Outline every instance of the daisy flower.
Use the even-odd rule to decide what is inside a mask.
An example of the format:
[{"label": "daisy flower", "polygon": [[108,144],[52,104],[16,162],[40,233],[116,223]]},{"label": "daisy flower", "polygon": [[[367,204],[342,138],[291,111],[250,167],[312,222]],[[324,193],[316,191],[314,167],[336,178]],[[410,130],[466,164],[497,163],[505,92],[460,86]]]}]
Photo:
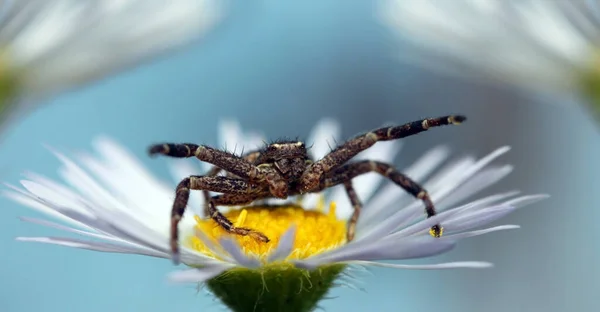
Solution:
[{"label": "daisy flower", "polygon": [[0,2],[0,116],[5,119],[18,105],[22,106],[29,102],[59,91],[96,80],[125,69],[188,43],[205,33],[221,19],[221,0],[177,0],[171,1],[153,0],[14,0]]},{"label": "daisy flower", "polygon": [[[517,190],[467,201],[472,195],[505,177],[513,168],[508,165],[492,165],[494,160],[508,151],[509,147],[501,147],[483,158],[463,157],[448,162],[450,151],[444,145],[432,149],[403,171],[427,188],[440,213],[429,219],[425,219],[422,203],[374,173],[354,179],[355,190],[364,203],[354,240],[346,243],[346,222],[353,211],[343,189],[333,188],[323,194],[312,194],[299,198],[255,203],[251,206],[218,208],[236,225],[260,230],[272,240],[268,243],[261,243],[249,237],[228,234],[212,220],[201,215],[202,192],[192,192],[188,207],[180,225],[180,260],[189,268],[171,273],[168,277],[173,282],[202,283],[232,311],[247,311],[251,306],[261,311],[311,311],[343,274],[353,268],[375,266],[399,269],[437,269],[490,267],[488,262],[459,262],[417,265],[383,262],[387,260],[400,260],[429,257],[450,251],[460,239],[496,231],[519,228],[515,225],[485,226],[515,210],[545,197],[541,195],[518,196]],[[98,155],[79,154],[74,159],[53,151],[62,163],[59,173],[64,181],[59,182],[28,172],[20,187],[10,186],[3,194],[17,202],[57,218],[65,224],[24,216],[22,220],[77,234],[83,238],[51,237],[18,237],[18,241],[37,242],[103,252],[133,254],[170,259],[169,235],[170,213],[176,184],[184,177],[205,172],[208,168],[199,166],[191,159],[168,161],[173,177],[172,181],[161,180],[148,171],[133,155],[109,138],[101,137],[93,142]],[[313,157],[320,158],[329,151],[328,143],[339,137],[340,128],[334,120],[321,120],[307,141]],[[221,142],[230,146],[251,148],[260,146],[263,142],[259,133],[244,131],[233,120],[221,123]],[[379,143],[356,157],[391,162],[400,150],[401,140]],[[429,234],[429,227],[440,222],[445,230],[443,237],[435,238]]]},{"label": "daisy flower", "polygon": [[530,90],[552,93],[557,92],[578,98],[582,97],[585,102],[592,103],[596,112],[600,106],[600,56],[598,46],[600,39],[600,2],[585,0],[507,0],[465,0],[445,1],[423,0],[382,0],[379,15],[383,23],[394,33],[412,46],[402,52],[402,58],[434,70],[470,78],[484,77]]}]

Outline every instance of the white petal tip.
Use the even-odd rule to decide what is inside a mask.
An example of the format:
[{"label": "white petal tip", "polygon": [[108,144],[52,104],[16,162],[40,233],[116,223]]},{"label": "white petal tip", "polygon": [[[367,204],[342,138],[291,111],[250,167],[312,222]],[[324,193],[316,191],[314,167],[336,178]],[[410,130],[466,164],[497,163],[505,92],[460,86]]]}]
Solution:
[{"label": "white petal tip", "polygon": [[188,283],[201,283],[206,281],[218,275],[230,267],[226,265],[217,265],[215,266],[211,266],[200,268],[188,269],[181,271],[172,272],[167,275],[167,281],[171,283],[177,284]]},{"label": "white petal tip", "polygon": [[491,153],[499,156],[508,152],[512,149],[512,147],[507,145],[505,146],[500,147],[493,152]]},{"label": "white petal tip", "polygon": [[434,264],[430,264],[414,265],[404,264],[384,263],[373,261],[353,261],[352,263],[364,265],[397,269],[424,270],[437,270],[456,269],[460,268],[475,269],[479,269],[490,268],[494,266],[492,263],[486,262],[475,261],[455,262]]},{"label": "white petal tip", "polygon": [[49,239],[45,237],[15,237],[15,241],[28,242],[41,242],[48,241]]},{"label": "white petal tip", "polygon": [[489,262],[464,262],[461,267],[466,268],[474,268],[479,269],[490,268],[494,267],[494,264]]},{"label": "white petal tip", "polygon": [[550,195],[546,194],[534,194],[536,195],[521,196],[523,197],[516,198],[507,202],[506,204],[514,207],[517,208],[530,205],[539,201],[544,200],[550,197]]}]

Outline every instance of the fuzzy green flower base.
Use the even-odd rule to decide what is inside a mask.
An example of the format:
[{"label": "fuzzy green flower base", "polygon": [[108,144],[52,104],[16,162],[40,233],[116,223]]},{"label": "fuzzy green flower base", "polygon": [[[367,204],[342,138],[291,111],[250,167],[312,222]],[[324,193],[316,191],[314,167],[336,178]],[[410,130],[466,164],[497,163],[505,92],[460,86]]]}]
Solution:
[{"label": "fuzzy green flower base", "polygon": [[295,312],[305,312],[315,310],[319,301],[323,298],[332,287],[335,280],[346,267],[342,264],[336,264],[324,266],[312,271],[305,270],[296,268],[288,264],[272,265],[255,270],[238,268],[227,271],[205,283],[213,294],[221,300],[232,312],[274,312],[278,311]]}]

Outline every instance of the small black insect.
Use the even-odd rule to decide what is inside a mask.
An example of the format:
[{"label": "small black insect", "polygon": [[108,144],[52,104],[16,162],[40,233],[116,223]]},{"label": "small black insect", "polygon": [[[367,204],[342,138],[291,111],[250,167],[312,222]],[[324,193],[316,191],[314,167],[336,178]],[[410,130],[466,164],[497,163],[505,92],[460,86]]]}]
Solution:
[{"label": "small black insect", "polygon": [[[398,126],[380,128],[358,136],[342,144],[318,161],[311,160],[303,142],[282,140],[269,144],[263,149],[239,156],[207,146],[187,143],[181,144],[156,144],[149,148],[149,155],[160,154],[180,158],[195,157],[216,166],[203,176],[191,176],[184,179],[178,184],[171,214],[170,243],[174,261],[178,261],[178,224],[184,213],[188,201],[190,190],[202,190],[206,201],[205,212],[228,232],[239,235],[248,235],[259,241],[268,242],[268,238],[258,231],[247,228],[238,228],[215,208],[219,205],[240,205],[249,204],[256,200],[275,197],[284,199],[290,196],[318,192],[336,185],[343,184],[355,211],[348,222],[347,241],[354,239],[356,224],[360,213],[361,203],[352,186],[352,179],[367,172],[375,172],[384,176],[424,203],[427,218],[436,215],[434,206],[426,190],[390,165],[382,162],[366,160],[348,163],[354,156],[378,142],[398,139],[420,133],[432,127],[461,124],[467,117],[457,115],[419,120]],[[437,224],[431,227],[431,234],[437,237],[441,236],[442,228]],[[222,169],[227,172],[227,176],[217,176]],[[223,194],[210,197],[209,191]]]}]

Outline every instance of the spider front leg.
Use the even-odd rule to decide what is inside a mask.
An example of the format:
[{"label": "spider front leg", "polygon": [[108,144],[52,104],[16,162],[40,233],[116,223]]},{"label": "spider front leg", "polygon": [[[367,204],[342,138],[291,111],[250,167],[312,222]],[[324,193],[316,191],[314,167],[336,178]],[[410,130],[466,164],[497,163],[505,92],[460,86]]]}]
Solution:
[{"label": "spider front leg", "polygon": [[148,151],[151,156],[159,154],[179,158],[184,158],[195,157],[202,161],[212,164],[239,177],[247,180],[251,183],[258,181],[264,181],[266,176],[255,166],[247,160],[228,152],[219,150],[205,145],[200,145],[188,143],[178,144],[165,143],[163,144],[156,144],[151,146]]},{"label": "spider front leg", "polygon": [[399,126],[386,127],[380,128],[354,138],[346,142],[342,145],[338,147],[318,161],[309,166],[303,175],[300,180],[300,189],[304,192],[310,192],[316,190],[322,177],[327,173],[336,168],[342,165],[361,152],[372,146],[379,141],[386,141],[398,139],[417,134],[427,130],[432,127],[448,125],[457,125],[466,120],[466,117],[461,115],[451,115],[435,118],[431,118],[415,121]]},{"label": "spider front leg", "polygon": [[[209,204],[211,197],[209,191],[203,189],[203,196],[205,200],[203,210],[205,218],[210,216],[209,209]],[[258,150],[244,155],[241,157],[252,164],[257,159],[260,154]],[[222,169],[214,165],[205,176],[217,176]],[[228,172],[226,176],[232,178],[236,178],[233,174]]]},{"label": "spider front leg", "polygon": [[[331,172],[320,182],[319,189],[323,189],[343,183],[345,186],[351,202],[354,207],[354,212],[348,224],[348,232],[347,236],[349,242],[354,236],[354,232],[360,211],[360,203],[349,181],[360,175],[371,172],[375,172],[387,178],[416,198],[421,200],[425,207],[425,212],[428,218],[435,216],[436,212],[434,205],[425,189],[407,176],[398,171],[390,165],[382,162],[365,160],[359,162],[348,164],[338,168]],[[438,223],[430,228],[430,234],[435,237],[442,237],[443,229]]]},{"label": "spider front leg", "polygon": [[247,229],[238,229],[233,226],[231,222],[216,209],[216,203],[227,202],[230,204],[236,200],[237,202],[246,203],[250,202],[262,195],[259,191],[254,192],[246,181],[232,178],[217,176],[210,177],[206,176],[191,176],[182,180],[178,185],[176,189],[176,194],[171,213],[170,244],[173,260],[175,263],[179,263],[179,247],[178,242],[179,236],[178,225],[184,214],[189,198],[190,190],[202,190],[225,193],[220,201],[218,196],[209,200],[209,214],[217,223],[230,232],[241,235],[250,235],[259,241],[266,242],[270,241],[267,237],[259,232]]}]

